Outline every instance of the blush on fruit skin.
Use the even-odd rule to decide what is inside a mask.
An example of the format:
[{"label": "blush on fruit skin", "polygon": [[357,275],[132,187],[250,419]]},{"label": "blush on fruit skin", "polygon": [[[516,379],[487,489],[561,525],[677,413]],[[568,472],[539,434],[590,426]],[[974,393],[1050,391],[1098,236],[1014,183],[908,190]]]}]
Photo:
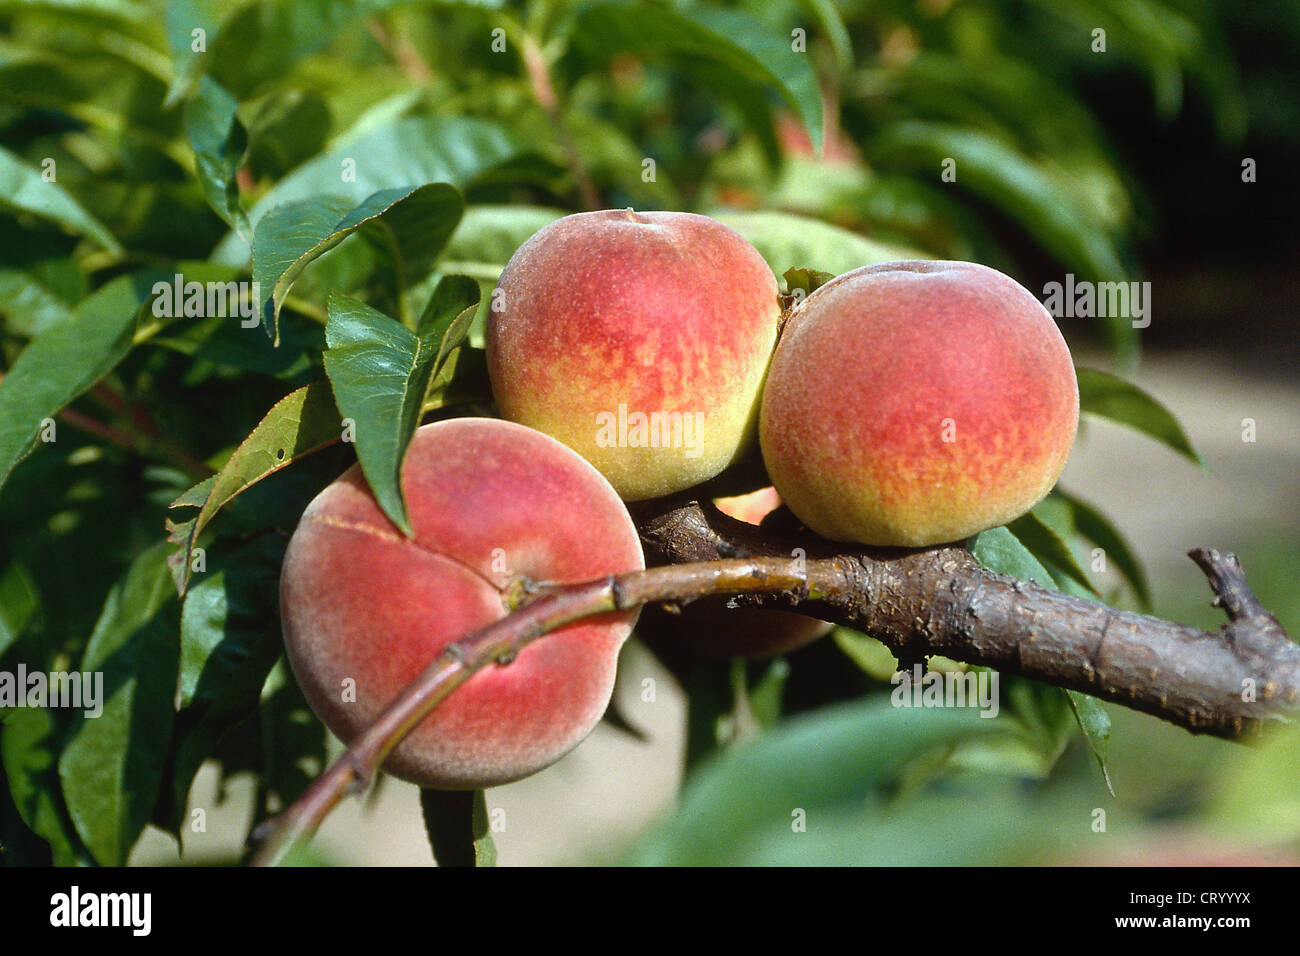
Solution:
[{"label": "blush on fruit skin", "polygon": [[[487,324],[487,356],[493,393],[503,416],[554,436],[595,464],[626,500],[639,500],[681,491],[716,476],[754,444],[761,387],[775,341],[780,314],[776,278],[756,250],[738,233],[708,217],[684,213],[605,210],[567,216],[544,227],[517,250],[500,277]],[[656,415],[667,428],[636,431],[634,415]]]},{"label": "blush on fruit skin", "polygon": [[[310,502],[290,542],[280,579],[281,613],[289,662],[314,712],[345,742],[354,737],[449,644],[507,615],[500,590],[519,575],[535,581],[579,582],[645,567],[638,535],[620,498],[595,469],[557,441],[519,425],[492,419],[454,419],[418,428],[403,466],[403,488],[414,533],[409,539],[390,523],[372,496],[359,467],[353,467]],[[580,743],[601,718],[611,696],[618,653],[637,617],[633,612],[592,618],[549,634],[523,648],[511,664],[492,666],[473,675],[405,738],[385,763],[385,770],[421,786],[440,789],[475,789],[518,780],[553,763]]]},{"label": "blush on fruit skin", "polygon": [[760,438],[765,464],[783,500],[805,525],[828,539],[873,545],[924,546],[959,540],[1017,518],[1045,496],[1059,477],[1073,444],[1078,422],[1078,387],[1070,353],[1051,315],[1028,290],[1000,272],[974,263],[907,261],[866,267],[840,276],[817,289],[793,310],[775,352],[762,403]]}]

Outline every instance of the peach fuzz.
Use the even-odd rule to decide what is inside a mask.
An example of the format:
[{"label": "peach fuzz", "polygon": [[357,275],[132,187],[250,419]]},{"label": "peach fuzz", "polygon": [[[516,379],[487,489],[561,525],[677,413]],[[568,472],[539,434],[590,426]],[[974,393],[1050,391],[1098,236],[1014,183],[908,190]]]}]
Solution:
[{"label": "peach fuzz", "polygon": [[[414,533],[409,539],[387,520],[356,465],[320,493],[308,506],[288,546],[281,578],[281,611],[289,663],[314,711],[345,742],[357,734],[450,643],[507,615],[502,589],[516,579],[571,583],[644,568],[639,538],[622,501],[597,470],[555,440],[519,425],[492,419],[454,419],[418,428],[403,464],[402,484]],[[457,689],[405,738],[384,765],[390,773],[425,787],[444,789],[480,788],[514,781],[552,764],[582,741],[601,718],[611,696],[618,653],[637,617],[633,612],[597,617],[563,628],[524,647],[513,662],[482,669]],[[345,693],[349,679],[355,682],[354,701]]]},{"label": "peach fuzz", "polygon": [[1055,484],[1071,450],[1078,423],[1078,387],[1070,353],[1051,315],[1029,291],[997,270],[967,262],[904,261],[865,267],[839,276],[814,291],[792,311],[774,355],[762,403],[760,438],[765,464],[782,499],[805,525],[829,539],[873,545],[924,546],[955,541],[1015,519],[1041,500]]},{"label": "peach fuzz", "polygon": [[760,391],[777,333],[780,309],[776,279],[757,251],[738,233],[707,217],[688,213],[605,210],[567,216],[544,227],[518,249],[499,278],[487,324],[487,356],[493,393],[503,416],[555,436],[595,465],[626,500],[641,500],[683,490],[716,476],[754,444]]}]

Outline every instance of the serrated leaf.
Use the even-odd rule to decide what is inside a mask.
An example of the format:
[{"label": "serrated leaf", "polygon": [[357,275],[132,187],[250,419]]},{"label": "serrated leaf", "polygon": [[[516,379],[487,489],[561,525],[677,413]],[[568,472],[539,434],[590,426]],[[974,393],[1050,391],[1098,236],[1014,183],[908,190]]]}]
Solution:
[{"label": "serrated leaf", "polygon": [[[354,422],[358,459],[373,494],[392,522],[409,535],[411,531],[400,487],[401,464],[416,426],[445,332],[451,332],[438,309],[443,307],[452,313],[448,323],[455,322],[463,305],[455,290],[434,295],[434,301],[445,300],[422,318],[423,336],[359,301],[337,292],[330,295],[324,362],[341,416]],[[445,280],[438,288],[466,291],[459,279]],[[477,284],[464,279],[477,299]]]},{"label": "serrated leaf", "polygon": [[806,53],[794,51],[787,35],[776,33],[752,15],[736,10],[701,7],[677,10],[637,2],[606,2],[585,6],[575,19],[572,30],[573,42],[602,60],[620,51],[700,57],[728,67],[734,82],[756,84],[778,93],[803,121],[816,148],[821,149],[823,126],[821,97],[816,74]]},{"label": "serrated leaf", "polygon": [[1068,542],[1032,510],[1006,526],[1020,543],[1041,562],[1048,562],[1059,569],[1093,595],[1100,596],[1087,573],[1078,562]]},{"label": "serrated leaf", "polygon": [[1165,444],[1203,468],[1205,463],[1191,445],[1182,427],[1171,413],[1153,397],[1125,380],[1097,369],[1077,368],[1081,413],[1094,414],[1131,427]]},{"label": "serrated leaf", "polygon": [[449,377],[442,374],[454,352],[466,344],[471,326],[476,316],[480,300],[480,286],[475,280],[467,276],[443,276],[435,288],[417,325],[417,334],[422,341],[437,342],[437,350],[430,372],[430,379],[425,395],[426,403],[430,393]]},{"label": "serrated leaf", "polygon": [[62,187],[55,181],[45,181],[41,171],[27,165],[19,157],[0,147],[0,207],[26,212],[58,223],[78,234],[85,234],[116,257],[123,255],[123,248],[109,230],[93,216]]},{"label": "serrated leaf", "polygon": [[205,76],[200,79],[195,96],[188,102],[185,112],[186,133],[196,157],[196,173],[209,204],[218,215],[247,239],[252,235],[246,215],[239,203],[239,193],[236,176],[248,143],[247,132],[237,116],[237,101],[215,81]]},{"label": "serrated leaf", "polygon": [[492,867],[496,865],[497,854],[490,830],[484,791],[444,791],[421,789],[420,802],[427,833],[435,859],[440,867]]},{"label": "serrated leaf", "polygon": [[262,322],[269,335],[278,342],[278,316],[284,300],[292,286],[308,264],[347,237],[341,235],[335,243],[322,247],[334,233],[337,225],[353,206],[349,200],[341,196],[324,195],[290,203],[271,210],[257,223],[252,239],[252,276],[261,297]]},{"label": "serrated leaf", "polygon": [[102,865],[122,865],[151,815],[161,785],[171,739],[178,658],[179,607],[168,581],[166,544],[156,545],[140,555],[109,595],[80,663],[82,673],[102,673],[102,713],[92,717],[78,711],[59,761],[59,775],[70,816],[90,852]]},{"label": "serrated leaf", "polygon": [[967,549],[983,566],[991,570],[1024,580],[1032,581],[1046,588],[1058,590],[1050,573],[1007,527],[999,527],[979,533],[967,542]]},{"label": "serrated leaf", "polygon": [[171,541],[183,546],[168,560],[178,592],[184,595],[191,575],[191,552],[197,537],[222,507],[252,485],[299,459],[341,439],[341,424],[329,383],[323,380],[296,390],[275,404],[230,457],[218,473],[188,491],[173,502],[172,507],[192,506],[202,501],[199,515],[181,524],[173,523]]},{"label": "serrated leaf", "polygon": [[253,274],[263,296],[262,314],[268,333],[278,341],[278,315],[284,300],[294,282],[310,263],[357,231],[368,238],[382,253],[391,271],[398,294],[432,262],[454,230],[465,205],[458,190],[445,182],[377,191],[352,209],[341,197],[323,197],[294,203],[273,210],[259,223],[253,238]]},{"label": "serrated leaf", "polygon": [[1106,786],[1112,797],[1115,793],[1106,763],[1108,742],[1111,730],[1111,721],[1100,701],[1093,697],[1073,690],[1065,689],[1064,693],[1081,730],[1101,770]]},{"label": "serrated leaf", "polygon": [[1102,549],[1132,587],[1142,609],[1149,609],[1151,605],[1151,596],[1147,579],[1140,562],[1126,541],[1110,521],[1101,512],[1080,499],[1061,491],[1058,487],[1054,494],[1070,504],[1077,532]]}]

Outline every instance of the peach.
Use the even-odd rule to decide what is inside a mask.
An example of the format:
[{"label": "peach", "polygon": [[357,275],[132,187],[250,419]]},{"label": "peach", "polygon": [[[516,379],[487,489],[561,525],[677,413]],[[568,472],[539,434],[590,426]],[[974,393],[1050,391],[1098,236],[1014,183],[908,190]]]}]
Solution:
[{"label": "peach", "polygon": [[[503,591],[512,581],[580,582],[644,567],[638,535],[625,507],[607,481],[575,452],[537,431],[495,419],[453,419],[418,428],[403,464],[402,483],[414,534],[408,539],[386,518],[356,465],[320,493],[307,507],[287,549],[280,584],[282,620],[289,662],[314,712],[345,742],[358,733],[450,643],[507,615]],[[601,718],[612,694],[617,656],[637,617],[635,612],[597,617],[563,628],[524,647],[513,662],[479,671],[458,688],[404,739],[384,765],[392,774],[430,789],[474,789],[511,782],[546,767],[577,746]]]},{"label": "peach", "polygon": [[904,261],[865,267],[839,276],[814,291],[792,311],[776,349],[762,401],[760,441],[767,470],[783,501],[806,526],[829,539],[873,545],[924,546],[959,540],[1017,518],[1043,498],[1054,485],[1071,450],[1078,422],[1078,387],[1070,353],[1051,315],[1028,290],[998,271],[969,262]]},{"label": "peach", "polygon": [[[710,597],[695,601],[683,607],[680,614],[670,614],[648,607],[638,626],[638,633],[656,650],[675,657],[683,651],[708,657],[734,657],[764,658],[789,653],[829,633],[831,624],[795,612],[747,607],[727,608],[727,598]],[[765,516],[782,504],[773,487],[768,487],[746,495],[715,499],[714,503],[725,515],[759,526]]]},{"label": "peach", "polygon": [[672,212],[635,212],[629,209],[574,214],[545,226],[518,249],[499,278],[488,319],[486,345],[492,390],[503,417],[546,432],[580,453],[608,478],[625,500],[640,500],[681,491],[716,476],[753,446],[761,387],[776,337],[780,313],[776,279],[757,251],[735,231],[705,216]]}]

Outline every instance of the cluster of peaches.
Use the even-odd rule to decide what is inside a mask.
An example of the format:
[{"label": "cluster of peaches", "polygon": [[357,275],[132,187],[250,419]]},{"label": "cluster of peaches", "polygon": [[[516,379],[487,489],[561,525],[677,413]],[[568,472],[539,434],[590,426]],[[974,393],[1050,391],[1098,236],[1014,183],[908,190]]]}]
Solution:
[{"label": "cluster of peaches", "polygon": [[[836,542],[915,547],[957,541],[1020,516],[1045,496],[1060,475],[1076,434],[1079,393],[1070,354],[1051,316],[1026,289],[996,270],[965,262],[906,261],[869,266],[838,276],[804,296],[782,296],[770,267],[743,237],[707,216],[611,210],[567,216],[542,229],[519,248],[501,275],[487,318],[487,355],[494,398],[503,419],[459,417],[418,428],[403,464],[402,485],[414,534],[407,537],[386,518],[356,466],[328,487],[309,505],[288,547],[281,579],[282,616],[289,662],[315,712],[344,741],[360,731],[449,644],[503,617],[518,582],[584,582],[644,567],[640,538],[624,503],[692,490],[736,470],[757,445],[771,488],[730,510],[754,524],[781,501],[806,528]],[[403,740],[384,769],[427,788],[471,789],[508,783],[544,768],[574,748],[598,722],[610,700],[619,650],[637,622],[635,612],[583,620],[527,645],[511,663],[478,671]],[[817,636],[823,628],[794,614],[753,610],[738,620],[718,604],[689,634],[705,651],[778,653]]]}]

